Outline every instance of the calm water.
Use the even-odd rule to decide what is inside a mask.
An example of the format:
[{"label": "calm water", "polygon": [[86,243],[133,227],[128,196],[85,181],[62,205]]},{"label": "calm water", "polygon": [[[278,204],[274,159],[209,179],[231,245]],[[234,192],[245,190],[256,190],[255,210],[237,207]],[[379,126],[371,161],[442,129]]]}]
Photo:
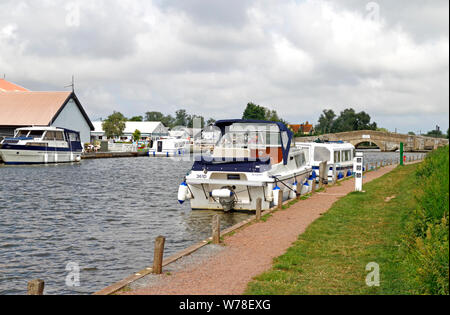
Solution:
[{"label": "calm water", "polygon": [[[191,166],[193,162],[148,158],[144,157],[127,159],[85,160],[81,164],[49,166],[15,167],[0,167],[0,294],[25,294],[28,280],[40,278],[46,280],[46,294],[67,294],[92,293],[152,264],[154,238],[162,234],[167,237],[166,254],[170,255],[210,236],[210,222],[215,212],[191,211],[188,203],[180,207],[177,201],[178,186]],[[70,262],[80,266],[80,287],[74,289],[66,286],[66,278],[70,272],[65,269]],[[366,162],[386,161],[399,156],[397,153],[385,153],[366,151]],[[233,225],[247,218],[249,214],[222,214],[222,225],[226,227]]]},{"label": "calm water", "polygon": [[[26,292],[27,281],[38,278],[46,280],[46,294],[92,293],[152,264],[154,238],[162,234],[167,237],[166,254],[170,255],[210,236],[210,223],[214,212],[192,212],[187,204],[180,206],[177,201],[177,190],[184,176],[191,167],[192,162],[145,158],[86,160],[79,164],[71,165],[21,167],[0,167],[0,294],[22,294]],[[77,263],[80,268],[80,287],[74,290],[66,286],[66,278],[69,273],[66,269],[67,263]],[[222,223],[226,228],[247,218],[249,214],[222,214]]]}]

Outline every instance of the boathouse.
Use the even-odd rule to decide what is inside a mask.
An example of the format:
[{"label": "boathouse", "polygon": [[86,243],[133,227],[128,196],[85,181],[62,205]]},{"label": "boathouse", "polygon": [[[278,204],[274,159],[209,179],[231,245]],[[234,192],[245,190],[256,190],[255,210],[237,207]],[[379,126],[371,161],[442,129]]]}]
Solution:
[{"label": "boathouse", "polygon": [[[133,135],[136,130],[140,130],[142,139],[153,138],[153,139],[168,136],[170,131],[160,122],[126,122],[126,127],[124,131],[122,136],[112,140],[119,141],[123,141],[127,142],[132,141]],[[108,140],[102,127],[103,121],[97,121],[93,123],[95,130],[91,132],[91,141],[100,140]]]},{"label": "boathouse", "polygon": [[[14,135],[14,130],[21,127],[42,126],[49,126],[69,129],[79,131],[83,143],[90,143],[90,132],[94,130],[93,125],[74,92],[35,92],[12,89],[14,90],[0,90],[0,137],[9,137]],[[3,82],[1,86],[10,86]]]}]

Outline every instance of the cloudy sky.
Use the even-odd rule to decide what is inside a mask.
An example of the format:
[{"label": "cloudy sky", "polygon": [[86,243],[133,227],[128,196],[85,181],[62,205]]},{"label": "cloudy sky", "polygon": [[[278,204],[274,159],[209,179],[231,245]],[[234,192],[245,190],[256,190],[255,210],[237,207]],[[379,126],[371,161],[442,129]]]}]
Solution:
[{"label": "cloudy sky", "polygon": [[277,110],[282,117],[291,122],[316,121],[323,109],[330,108],[338,112],[348,107],[366,111],[383,127],[402,132],[432,130],[437,124],[447,131],[449,120],[449,0],[415,0],[403,1],[381,0],[374,2],[354,0],[296,0],[120,0],[0,0],[0,75],[6,74],[7,79],[33,90],[64,90],[74,73],[76,80],[76,91],[91,119],[106,118],[114,109],[130,116],[156,111],[173,114],[176,109],[185,108],[188,112],[216,118],[237,118],[241,116],[245,105],[251,101]]}]

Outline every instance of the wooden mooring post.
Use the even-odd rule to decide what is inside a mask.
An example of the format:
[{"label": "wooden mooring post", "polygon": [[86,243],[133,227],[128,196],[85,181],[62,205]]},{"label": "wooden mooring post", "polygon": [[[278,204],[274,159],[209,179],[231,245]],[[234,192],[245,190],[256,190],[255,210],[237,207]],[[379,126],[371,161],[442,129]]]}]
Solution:
[{"label": "wooden mooring post", "polygon": [[256,201],[256,220],[258,223],[261,219],[262,207],[262,200],[263,199],[259,198]]},{"label": "wooden mooring post", "polygon": [[212,236],[213,244],[218,245],[220,244],[220,233],[221,235],[220,226],[220,216],[215,214],[212,220]]},{"label": "wooden mooring post", "polygon": [[282,210],[283,204],[283,190],[280,190],[278,196],[278,210]]},{"label": "wooden mooring post", "polygon": [[319,188],[322,188],[325,183],[327,183],[328,179],[328,163],[329,162],[325,161],[319,164]]},{"label": "wooden mooring post", "polygon": [[162,267],[164,252],[165,240],[166,240],[164,236],[160,236],[156,238],[155,243],[154,257],[153,268],[153,273],[158,275],[163,273],[162,272]]},{"label": "wooden mooring post", "polygon": [[43,295],[44,293],[45,282],[43,280],[37,279],[28,282],[27,293],[29,295]]}]

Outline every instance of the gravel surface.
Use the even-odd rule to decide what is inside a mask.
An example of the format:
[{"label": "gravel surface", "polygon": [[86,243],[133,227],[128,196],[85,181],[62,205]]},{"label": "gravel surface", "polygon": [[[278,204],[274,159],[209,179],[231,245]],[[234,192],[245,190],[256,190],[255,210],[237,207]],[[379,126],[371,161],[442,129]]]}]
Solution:
[{"label": "gravel surface", "polygon": [[[194,255],[187,258],[188,263],[179,262],[178,266],[184,268],[169,268],[173,273],[149,279],[132,288],[140,288],[126,294],[151,295],[240,295],[244,293],[249,282],[256,276],[272,267],[273,259],[285,253],[304,231],[313,222],[329,209],[336,201],[354,190],[354,180],[346,180],[336,186],[328,188],[326,192],[314,195],[308,199],[297,203],[286,210],[275,212],[272,217],[265,222],[250,225],[231,236],[225,238],[225,246],[220,250],[206,249],[207,253],[203,255],[200,251],[197,260]],[[389,166],[376,171],[365,174],[365,183],[377,178],[391,171],[395,166]]]}]

